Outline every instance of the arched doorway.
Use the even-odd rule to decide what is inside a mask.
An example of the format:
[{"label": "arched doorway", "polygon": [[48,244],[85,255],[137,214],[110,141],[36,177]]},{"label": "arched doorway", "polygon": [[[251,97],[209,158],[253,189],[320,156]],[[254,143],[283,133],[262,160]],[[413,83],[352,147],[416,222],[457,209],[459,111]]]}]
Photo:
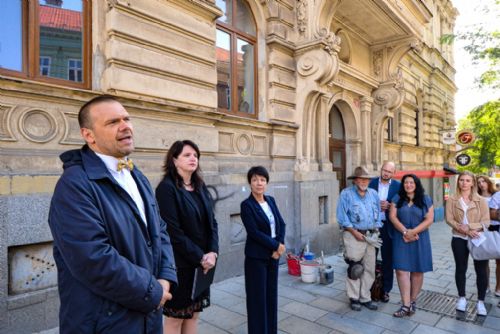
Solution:
[{"label": "arched doorway", "polygon": [[336,173],[340,191],[346,187],[346,177],[345,173],[346,169],[346,143],[344,122],[340,111],[336,105],[334,105],[330,111],[329,116],[329,157],[332,164],[332,170]]}]

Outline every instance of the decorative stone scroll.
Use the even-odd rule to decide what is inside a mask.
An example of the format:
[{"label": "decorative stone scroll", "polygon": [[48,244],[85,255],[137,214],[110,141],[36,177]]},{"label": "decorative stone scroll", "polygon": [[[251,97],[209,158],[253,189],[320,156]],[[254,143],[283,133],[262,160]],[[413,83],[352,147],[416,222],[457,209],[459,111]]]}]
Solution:
[{"label": "decorative stone scroll", "polygon": [[307,22],[307,0],[298,0],[297,3],[297,23],[298,29],[300,34],[304,34],[306,30]]},{"label": "decorative stone scroll", "polygon": [[13,106],[5,105],[0,105],[0,141],[15,141],[15,139],[12,135],[12,132],[10,131],[9,122],[9,115],[11,111],[13,108]]}]

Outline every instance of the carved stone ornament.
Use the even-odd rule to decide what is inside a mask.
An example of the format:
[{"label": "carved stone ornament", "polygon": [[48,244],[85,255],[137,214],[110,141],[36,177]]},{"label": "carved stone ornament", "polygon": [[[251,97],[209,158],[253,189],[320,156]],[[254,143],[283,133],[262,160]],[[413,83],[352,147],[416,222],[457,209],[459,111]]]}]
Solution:
[{"label": "carved stone ornament", "polygon": [[19,124],[19,129],[23,136],[29,140],[34,142],[43,143],[47,142],[54,138],[57,132],[56,120],[48,113],[44,111],[40,110],[28,110],[20,117]]},{"label": "carved stone ornament", "polygon": [[307,55],[299,59],[297,66],[298,72],[303,76],[308,76],[314,74],[319,68],[318,61],[310,55]]},{"label": "carved stone ornament", "polygon": [[373,64],[374,74],[378,77],[380,77],[382,75],[383,65],[383,50],[379,50],[379,51],[374,52],[373,57]]},{"label": "carved stone ornament", "polygon": [[324,48],[328,53],[332,55],[339,52],[340,50],[341,39],[338,35],[337,37],[333,32],[327,32],[329,31],[325,28],[324,28],[319,31],[318,37],[322,39],[322,42],[326,44]]},{"label": "carved stone ornament", "polygon": [[303,34],[306,30],[307,22],[307,0],[298,0],[297,5],[297,22],[299,33]]},{"label": "carved stone ornament", "polygon": [[237,138],[236,142],[236,146],[239,152],[244,155],[248,155],[252,152],[253,143],[251,139],[248,135],[244,134],[242,134]]}]

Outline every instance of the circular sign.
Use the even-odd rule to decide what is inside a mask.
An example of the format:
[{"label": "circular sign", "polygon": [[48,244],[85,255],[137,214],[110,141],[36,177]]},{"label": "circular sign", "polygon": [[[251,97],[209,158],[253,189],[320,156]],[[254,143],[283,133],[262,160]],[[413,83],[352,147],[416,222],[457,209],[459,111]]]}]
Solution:
[{"label": "circular sign", "polygon": [[465,154],[461,154],[456,157],[456,161],[460,166],[464,166],[468,165],[471,161],[471,157],[469,155]]},{"label": "circular sign", "polygon": [[453,131],[447,131],[442,134],[442,140],[443,144],[448,145],[454,144],[455,142],[455,132]]},{"label": "circular sign", "polygon": [[472,144],[475,139],[475,136],[473,132],[469,130],[461,130],[463,131],[459,131],[456,135],[456,140],[457,144],[462,145],[467,145]]}]

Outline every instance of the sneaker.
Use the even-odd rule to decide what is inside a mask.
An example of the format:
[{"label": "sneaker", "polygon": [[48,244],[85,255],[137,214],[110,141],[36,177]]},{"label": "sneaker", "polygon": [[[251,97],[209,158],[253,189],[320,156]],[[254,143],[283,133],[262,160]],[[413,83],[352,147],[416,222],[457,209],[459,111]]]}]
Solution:
[{"label": "sneaker", "polygon": [[371,301],[367,301],[369,302],[364,302],[360,304],[362,305],[369,309],[370,310],[376,310],[378,309],[378,305],[375,303]]},{"label": "sneaker", "polygon": [[351,300],[350,305],[351,309],[355,311],[361,311],[361,305],[359,301],[357,300]]},{"label": "sneaker", "polygon": [[487,311],[486,309],[483,301],[478,301],[477,306],[477,315],[481,316],[485,316],[487,315]]},{"label": "sneaker", "polygon": [[464,297],[459,297],[459,298],[456,305],[456,310],[464,312],[466,310],[467,302],[466,298]]}]

